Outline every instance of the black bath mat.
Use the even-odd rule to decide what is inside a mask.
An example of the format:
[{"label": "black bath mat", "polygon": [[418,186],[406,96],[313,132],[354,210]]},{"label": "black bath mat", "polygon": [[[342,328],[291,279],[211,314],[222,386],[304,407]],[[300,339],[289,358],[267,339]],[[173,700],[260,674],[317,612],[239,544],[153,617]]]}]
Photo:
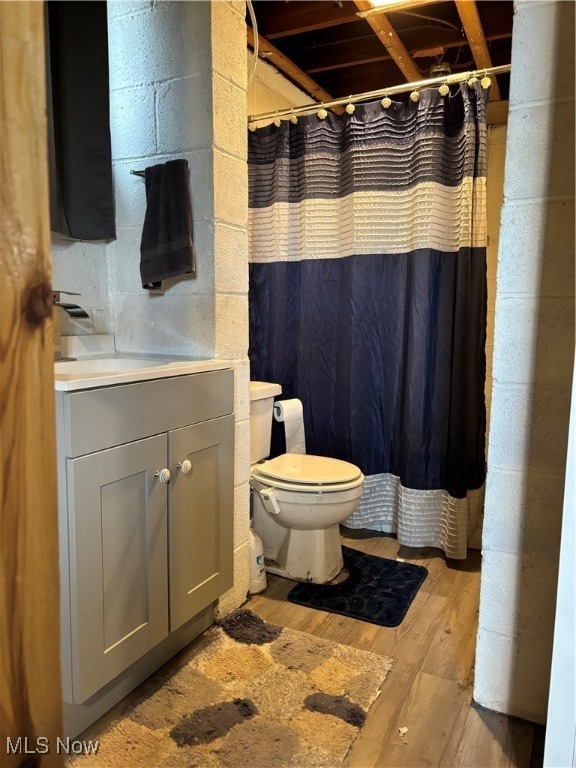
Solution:
[{"label": "black bath mat", "polygon": [[348,547],[342,547],[344,563],[349,572],[348,578],[341,583],[323,585],[301,582],[294,587],[287,596],[290,601],[297,604],[343,615],[382,626],[394,627],[400,624],[417,592],[429,573],[425,567],[369,555]]}]

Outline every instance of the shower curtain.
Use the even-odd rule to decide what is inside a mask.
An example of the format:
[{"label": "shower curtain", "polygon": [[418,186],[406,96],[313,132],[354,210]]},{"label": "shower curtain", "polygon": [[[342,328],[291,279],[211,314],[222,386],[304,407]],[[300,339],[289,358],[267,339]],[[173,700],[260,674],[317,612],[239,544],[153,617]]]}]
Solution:
[{"label": "shower curtain", "polygon": [[435,88],[422,91],[419,102],[394,103],[386,110],[378,101],[357,107],[352,115],[307,116],[294,125],[287,121],[249,132],[249,282],[251,379],[281,383],[284,397],[302,399],[308,452],[347,460],[359,466],[366,476],[365,492],[357,509],[344,525],[397,533],[400,544],[441,548],[450,557],[463,559],[481,516],[485,471],[486,203],[486,89],[464,83],[445,98]]}]

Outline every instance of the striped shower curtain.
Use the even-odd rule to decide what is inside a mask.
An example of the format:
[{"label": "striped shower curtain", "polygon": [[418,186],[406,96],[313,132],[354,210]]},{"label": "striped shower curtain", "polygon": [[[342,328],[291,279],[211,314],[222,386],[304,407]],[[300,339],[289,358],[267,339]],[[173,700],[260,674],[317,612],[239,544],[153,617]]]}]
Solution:
[{"label": "striped shower curtain", "polygon": [[441,548],[449,557],[464,558],[482,511],[485,470],[486,206],[486,92],[478,85],[463,84],[445,98],[435,88],[421,92],[419,102],[394,103],[386,110],[377,102],[357,107],[353,115],[330,115],[323,122],[315,115],[249,132],[250,350],[251,378],[281,383],[284,398],[297,397],[303,401],[308,452],[347,460],[359,466],[366,476],[365,492],[358,508],[345,525],[397,533],[400,544]]}]

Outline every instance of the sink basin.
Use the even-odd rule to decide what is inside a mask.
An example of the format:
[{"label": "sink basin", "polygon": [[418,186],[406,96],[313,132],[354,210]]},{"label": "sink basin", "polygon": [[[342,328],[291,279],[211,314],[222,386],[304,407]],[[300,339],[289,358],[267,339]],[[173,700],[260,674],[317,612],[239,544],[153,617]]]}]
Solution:
[{"label": "sink basin", "polygon": [[176,358],[162,355],[143,357],[121,355],[117,357],[110,355],[97,358],[83,358],[72,361],[55,361],[54,366],[55,389],[61,391],[75,391],[151,380],[230,368],[230,363],[222,360]]},{"label": "sink basin", "polygon": [[166,365],[166,361],[146,358],[97,358],[72,361],[55,362],[55,374],[62,374],[110,373],[135,370],[146,368],[153,368],[159,366]]}]

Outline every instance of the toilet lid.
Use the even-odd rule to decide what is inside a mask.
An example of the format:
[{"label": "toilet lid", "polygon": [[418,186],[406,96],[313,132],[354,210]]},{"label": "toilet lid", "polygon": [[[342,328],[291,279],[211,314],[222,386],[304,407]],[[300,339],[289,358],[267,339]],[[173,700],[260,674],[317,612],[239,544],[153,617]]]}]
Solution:
[{"label": "toilet lid", "polygon": [[332,458],[303,454],[293,454],[287,453],[258,465],[257,469],[259,476],[272,478],[286,482],[313,485],[334,485],[354,481],[361,477],[361,470],[351,463]]}]

